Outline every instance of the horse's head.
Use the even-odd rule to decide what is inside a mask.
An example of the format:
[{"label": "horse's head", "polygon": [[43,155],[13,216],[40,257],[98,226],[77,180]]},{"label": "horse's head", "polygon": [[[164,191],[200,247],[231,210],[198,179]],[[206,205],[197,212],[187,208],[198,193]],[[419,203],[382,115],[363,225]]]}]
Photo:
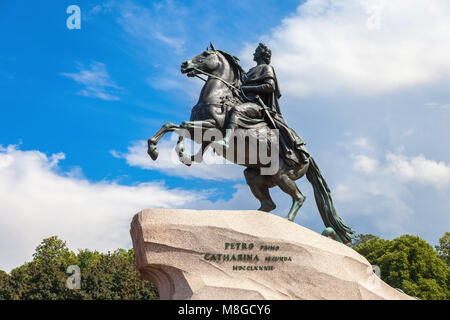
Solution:
[{"label": "horse's head", "polygon": [[186,61],[181,64],[181,71],[183,74],[187,74],[188,77],[192,77],[199,73],[198,69],[199,70],[209,73],[213,73],[220,65],[219,51],[214,48],[211,42],[209,49],[208,48],[203,52],[190,60]]}]

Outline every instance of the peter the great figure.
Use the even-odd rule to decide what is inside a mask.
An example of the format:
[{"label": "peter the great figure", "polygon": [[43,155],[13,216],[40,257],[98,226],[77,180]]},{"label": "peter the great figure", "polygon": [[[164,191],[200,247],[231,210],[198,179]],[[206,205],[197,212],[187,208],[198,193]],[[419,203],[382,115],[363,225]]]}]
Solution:
[{"label": "peter the great figure", "polygon": [[[229,147],[235,129],[240,128],[252,129],[258,121],[265,120],[269,126],[272,125],[276,129],[280,130],[280,147],[281,155],[285,157],[286,162],[293,163],[307,163],[308,154],[305,147],[305,142],[295,131],[288,127],[281,113],[279,102],[281,94],[278,82],[274,68],[270,65],[271,59],[271,50],[265,44],[260,43],[254,53],[254,61],[258,64],[242,76],[242,84],[240,88],[249,101],[257,101],[256,96],[260,97],[264,105],[252,103],[245,103],[237,105],[230,110],[226,134],[223,140],[215,142],[219,146]],[[265,108],[270,114],[265,113]]]},{"label": "peter the great figure", "polygon": [[[205,81],[197,103],[192,109],[189,121],[184,121],[179,125],[169,122],[165,123],[162,127],[152,138],[148,139],[148,153],[154,161],[158,156],[157,143],[168,131],[180,134],[176,149],[181,162],[189,166],[194,162],[201,162],[203,154],[208,147],[212,147],[218,154],[237,164],[246,167],[244,174],[251,191],[261,204],[259,210],[270,212],[276,208],[268,189],[277,186],[292,197],[292,204],[286,218],[293,221],[305,198],[296,185],[295,181],[306,175],[314,190],[314,196],[322,219],[328,231],[339,241],[346,243],[350,242],[354,232],[336,213],[328,186],[313,157],[306,151],[305,142],[293,129],[289,128],[280,111],[279,99],[281,95],[277,77],[271,63],[271,50],[261,42],[254,52],[254,61],[258,64],[246,73],[240,66],[236,57],[224,51],[217,49],[212,45],[200,54],[181,64],[181,72],[190,77],[198,77]],[[251,154],[249,146],[242,149],[233,147],[233,139],[238,128],[240,132],[257,132],[258,145],[264,145],[272,158],[269,164],[259,152]],[[184,146],[185,136],[202,145],[197,155],[186,154]],[[271,139],[272,135],[280,138],[274,144]],[[201,75],[208,76],[207,80],[202,79]],[[212,130],[220,135],[211,134]],[[269,166],[271,170],[265,170]]]}]

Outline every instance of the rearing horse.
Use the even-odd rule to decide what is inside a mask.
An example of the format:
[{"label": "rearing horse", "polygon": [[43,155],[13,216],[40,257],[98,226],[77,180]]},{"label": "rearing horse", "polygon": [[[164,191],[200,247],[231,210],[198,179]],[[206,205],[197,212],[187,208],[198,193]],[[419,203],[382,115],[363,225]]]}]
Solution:
[{"label": "rearing horse", "polygon": [[[270,175],[263,175],[261,170],[268,165],[259,153],[251,154],[247,144],[244,149],[224,150],[220,147],[216,147],[213,142],[217,137],[210,134],[211,129],[216,130],[223,136],[225,132],[228,111],[238,104],[254,102],[245,102],[239,89],[241,84],[241,77],[244,72],[240,66],[237,58],[224,51],[216,50],[212,44],[204,52],[181,64],[181,72],[189,77],[193,77],[202,74],[208,77],[201,91],[197,104],[192,108],[190,121],[185,121],[178,125],[168,122],[148,141],[148,153],[152,159],[156,160],[158,156],[157,143],[167,132],[175,132],[180,134],[176,147],[177,153],[181,162],[189,166],[194,162],[201,162],[203,154],[208,147],[212,147],[216,153],[230,161],[246,167],[244,173],[246,181],[255,197],[259,200],[261,205],[259,209],[270,213],[276,206],[271,197],[268,189],[277,186],[292,197],[292,205],[286,218],[293,221],[305,198],[296,185],[295,181],[305,175],[313,187],[317,206],[327,230],[335,235],[336,240],[346,243],[350,242],[354,232],[336,213],[328,186],[314,159],[309,156],[308,163],[304,164],[287,165],[272,142],[273,137],[271,128],[264,122],[260,123],[255,129],[247,129],[243,132],[253,132],[253,137],[264,144],[269,150],[276,153],[278,164],[276,172]],[[188,132],[188,137],[202,146],[196,155],[186,154],[184,146],[184,136],[183,131]]]}]

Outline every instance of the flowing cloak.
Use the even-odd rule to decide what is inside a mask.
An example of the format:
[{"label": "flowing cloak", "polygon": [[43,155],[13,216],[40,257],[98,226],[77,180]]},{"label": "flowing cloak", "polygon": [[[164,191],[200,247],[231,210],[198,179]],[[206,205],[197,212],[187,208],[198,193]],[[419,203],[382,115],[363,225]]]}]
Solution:
[{"label": "flowing cloak", "polygon": [[[310,157],[305,148],[306,142],[294,130],[289,127],[282,116],[278,100],[281,96],[276,74],[272,66],[265,64],[260,64],[250,69],[248,73],[243,76],[243,85],[248,86],[258,86],[265,85],[274,86],[273,89],[255,92],[250,92],[246,95],[252,100],[257,93],[261,98],[266,106],[270,111],[276,127],[280,133],[280,153],[283,158],[288,160],[288,165],[290,161],[297,163],[302,163],[305,158]],[[241,106],[236,108],[238,123],[240,127],[249,128],[254,128],[259,126],[262,120],[267,123],[268,119],[263,120],[262,116],[256,117],[257,114],[263,115],[262,111],[256,112],[255,105],[246,103]],[[267,81],[271,79],[273,82]]]}]

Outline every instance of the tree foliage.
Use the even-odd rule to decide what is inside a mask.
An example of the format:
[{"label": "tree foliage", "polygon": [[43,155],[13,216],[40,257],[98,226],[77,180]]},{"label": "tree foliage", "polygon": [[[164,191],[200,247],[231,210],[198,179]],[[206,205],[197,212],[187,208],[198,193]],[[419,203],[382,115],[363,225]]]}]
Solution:
[{"label": "tree foliage", "polygon": [[350,245],[352,248],[360,245],[374,238],[378,238],[377,237],[371,234],[357,234],[353,239],[351,244]]},{"label": "tree foliage", "polygon": [[[76,254],[68,249],[65,242],[54,236],[43,240],[36,249],[32,261],[12,270],[10,274],[0,271],[0,299],[23,300],[43,300],[80,299],[89,300],[93,299],[124,300],[158,299],[157,290],[147,281],[141,279],[135,265],[134,250],[119,249],[112,253],[105,254],[85,249],[81,250]],[[65,285],[70,274],[66,273],[67,269],[70,265],[76,265],[80,267],[81,275],[81,289],[70,289]]]},{"label": "tree foliage", "polygon": [[391,241],[375,237],[354,247],[355,250],[367,258],[372,265],[378,265],[381,271],[381,279],[393,287],[401,289],[408,295],[415,296],[421,299],[434,300],[450,299],[449,283],[450,269],[448,265],[439,257],[437,252],[425,241],[417,236],[409,235],[404,235]]},{"label": "tree foliage", "polygon": [[440,258],[444,260],[446,264],[450,266],[450,232],[446,232],[443,237],[439,239],[439,245],[435,247],[437,251]]},{"label": "tree foliage", "polygon": [[85,288],[86,298],[99,300],[146,300],[150,299],[153,300],[157,298],[156,290],[152,287],[148,281],[141,280],[135,266],[135,262],[134,251],[131,249],[127,251],[123,249],[119,249],[112,253],[99,255],[98,260],[94,261],[82,274],[82,288]]},{"label": "tree foliage", "polygon": [[[40,299],[48,300],[63,299],[92,299],[125,300],[158,299],[156,288],[147,281],[141,279],[135,265],[135,256],[133,250],[119,249],[111,253],[101,253],[86,249],[78,250],[77,254],[68,249],[66,243],[56,237],[51,237],[43,240],[36,249],[32,261],[12,270],[10,274],[0,270],[0,300],[5,299],[27,300]],[[401,289],[407,294],[423,299],[450,299],[450,277],[449,252],[450,232],[446,232],[435,249],[425,241],[416,236],[404,235],[393,240],[385,240],[372,235],[359,234],[352,245],[355,250],[367,258],[370,263],[379,266],[381,271],[381,278],[392,287]],[[69,276],[66,272],[69,265],[76,265],[80,267],[81,275],[81,289],[68,289],[65,284]]]},{"label": "tree foliage", "polygon": [[0,300],[11,300],[15,298],[14,293],[13,295],[14,290],[12,284],[11,278],[6,272],[2,271],[0,271]]}]

